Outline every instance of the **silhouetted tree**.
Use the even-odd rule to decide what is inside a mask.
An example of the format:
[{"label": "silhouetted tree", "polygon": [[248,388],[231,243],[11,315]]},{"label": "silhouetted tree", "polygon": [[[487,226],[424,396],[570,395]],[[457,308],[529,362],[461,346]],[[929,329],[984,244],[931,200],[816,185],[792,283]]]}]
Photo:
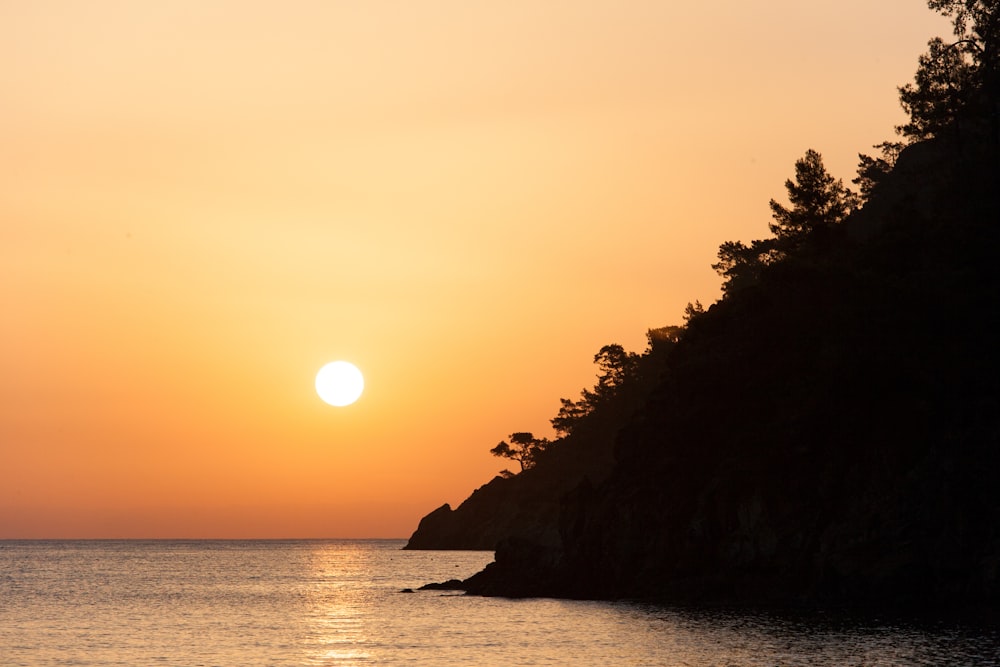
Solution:
[{"label": "silhouetted tree", "polygon": [[968,54],[977,72],[977,78],[984,83],[995,82],[995,78],[1000,68],[1000,2],[996,0],[928,0],[929,7],[951,18],[953,23],[953,32],[957,39],[955,44],[964,52]]},{"label": "silhouetted tree", "polygon": [[650,348],[654,348],[660,345],[669,345],[678,342],[684,331],[684,327],[673,325],[648,329],[646,335]]},{"label": "silhouetted tree", "polygon": [[685,323],[690,323],[690,321],[699,315],[705,312],[704,307],[698,299],[693,303],[689,302],[685,308],[683,316]]},{"label": "silhouetted tree", "polygon": [[585,389],[581,392],[582,398],[578,401],[560,398],[561,406],[557,416],[549,421],[555,430],[562,435],[568,435],[580,422],[591,414],[602,404],[612,399],[623,385],[630,383],[638,372],[641,356],[635,353],[627,352],[620,344],[610,344],[602,347],[593,359],[599,370],[598,381],[592,390]]},{"label": "silhouetted tree", "polygon": [[507,458],[517,461],[520,465],[521,472],[534,466],[538,455],[547,448],[550,443],[549,439],[536,439],[531,432],[517,432],[510,435],[510,443],[502,441],[490,451],[495,456]]},{"label": "silhouetted tree", "polygon": [[639,354],[628,352],[619,344],[604,345],[595,356],[594,361],[600,372],[598,376],[598,384],[594,387],[599,397],[605,397],[614,393],[634,376],[638,364]]},{"label": "silhouetted tree", "polygon": [[861,200],[866,201],[870,198],[872,190],[894,168],[896,160],[903,147],[903,143],[886,141],[873,147],[880,149],[880,156],[874,157],[864,154],[859,154],[858,176],[851,181],[859,187]]},{"label": "silhouetted tree", "polygon": [[914,83],[899,87],[900,103],[910,118],[909,122],[896,128],[897,132],[911,143],[939,136],[948,128],[960,132],[957,122],[960,111],[968,104],[969,90],[973,80],[973,70],[965,50],[953,44],[948,44],[938,37],[928,43],[929,51],[920,56]]},{"label": "silhouetted tree", "polygon": [[[811,149],[795,163],[795,180],[790,179],[785,182],[791,207],[787,208],[773,199],[769,201],[773,219],[769,226],[774,238],[753,241],[748,245],[738,241],[730,241],[719,245],[718,262],[711,267],[725,279],[722,288],[724,293],[731,294],[747,286],[758,282],[764,269],[785,259],[788,254],[795,251],[809,238],[818,232],[828,231],[840,223],[861,204],[860,198],[827,172],[819,153]],[[870,178],[877,177],[872,166]]]},{"label": "silhouetted tree", "polygon": [[570,399],[560,398],[561,406],[556,417],[552,418],[550,421],[554,430],[561,435],[568,435],[592,410],[592,406],[588,403],[584,401],[574,401]]},{"label": "silhouetted tree", "polygon": [[778,250],[775,239],[753,240],[749,246],[737,241],[726,242],[720,245],[718,253],[718,262],[712,265],[713,269],[721,275],[725,280],[722,287],[724,293],[732,293],[746,286],[757,282],[764,267],[774,263],[783,257],[784,253]]},{"label": "silhouetted tree", "polygon": [[816,230],[829,229],[843,221],[859,204],[856,195],[843,185],[841,179],[836,179],[827,172],[820,153],[809,148],[804,157],[795,162],[795,180],[787,179],[785,185],[792,208],[786,208],[773,199],[769,202],[773,218],[769,228],[785,249],[794,247]]},{"label": "silhouetted tree", "polygon": [[965,140],[964,118],[975,119],[972,123],[987,121],[995,145],[1000,142],[1000,0],[928,0],[928,6],[952,19],[955,41],[949,43],[937,37],[930,41],[928,51],[920,57],[914,82],[900,88],[900,101],[910,117],[910,122],[896,128],[898,132],[912,142],[939,136],[948,128],[961,142]]}]

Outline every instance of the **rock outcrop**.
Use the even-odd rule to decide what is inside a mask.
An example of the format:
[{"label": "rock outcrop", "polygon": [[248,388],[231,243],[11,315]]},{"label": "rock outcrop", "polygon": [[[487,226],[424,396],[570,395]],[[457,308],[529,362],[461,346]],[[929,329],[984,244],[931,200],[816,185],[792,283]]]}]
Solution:
[{"label": "rock outcrop", "polygon": [[516,532],[531,536],[535,541],[550,542],[555,539],[556,519],[554,512],[545,512],[543,505],[529,505],[522,492],[524,485],[521,480],[507,479],[498,476],[472,493],[458,508],[454,510],[446,503],[424,517],[404,549],[479,550],[493,550],[502,539]]},{"label": "rock outcrop", "polygon": [[526,540],[552,548],[559,544],[559,517],[562,497],[582,483],[596,483],[606,479],[613,466],[613,435],[619,423],[612,419],[598,424],[596,428],[570,436],[555,444],[534,467],[511,477],[498,476],[472,493],[461,505],[454,509],[445,504],[425,516],[407,543],[406,549],[492,550],[509,537]]}]

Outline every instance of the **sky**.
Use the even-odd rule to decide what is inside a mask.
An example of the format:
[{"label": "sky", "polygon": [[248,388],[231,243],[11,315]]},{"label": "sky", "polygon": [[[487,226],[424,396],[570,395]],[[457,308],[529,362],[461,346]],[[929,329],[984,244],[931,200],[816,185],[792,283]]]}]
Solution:
[{"label": "sky", "polygon": [[[680,323],[687,302],[715,302],[721,281],[711,268],[721,242],[767,237],[768,199],[783,197],[795,160],[814,147],[835,176],[851,181],[859,153],[888,138],[903,120],[895,88],[911,80],[928,38],[949,33],[947,23],[918,0],[721,0],[710,3],[605,0],[472,2],[461,0],[177,0],[167,3],[0,0],[0,534],[1,538],[251,538],[408,537],[423,515],[446,502],[456,505],[509,464],[488,450],[516,430],[547,437],[561,397],[572,398],[595,383],[594,353],[610,342],[641,353],[648,328]],[[321,365],[337,359],[352,361],[365,374],[366,392],[351,406],[335,408],[318,399],[312,382]]]}]

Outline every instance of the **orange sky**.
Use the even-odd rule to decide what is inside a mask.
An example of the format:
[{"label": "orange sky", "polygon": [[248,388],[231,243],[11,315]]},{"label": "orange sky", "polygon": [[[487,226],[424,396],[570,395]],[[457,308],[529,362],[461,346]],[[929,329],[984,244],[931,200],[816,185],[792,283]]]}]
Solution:
[{"label": "orange sky", "polygon": [[[860,152],[889,137],[902,118],[894,88],[910,79],[927,40],[948,27],[919,0],[726,0],[711,3],[587,1],[171,1],[0,1],[0,537],[407,537],[423,514],[446,501],[456,504],[506,465],[488,450],[514,430],[546,435],[560,401],[594,382],[593,354],[607,342],[642,351],[647,328],[678,323],[687,301],[714,302],[720,281],[710,268],[720,242],[766,236],[769,198],[781,196],[794,163],[810,146],[822,152],[831,171],[849,182]],[[354,361],[366,375],[366,393],[350,408],[327,407],[313,392],[313,374],[334,358]]]}]

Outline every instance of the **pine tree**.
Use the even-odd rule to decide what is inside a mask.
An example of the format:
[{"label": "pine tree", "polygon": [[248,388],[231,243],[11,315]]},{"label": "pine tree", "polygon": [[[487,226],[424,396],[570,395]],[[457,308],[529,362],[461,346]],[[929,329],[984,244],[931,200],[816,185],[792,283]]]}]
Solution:
[{"label": "pine tree", "polygon": [[788,179],[785,184],[792,207],[787,208],[772,199],[770,205],[774,221],[770,225],[770,229],[784,249],[789,250],[795,248],[810,235],[818,230],[828,230],[843,221],[858,205],[857,196],[842,184],[841,179],[836,179],[828,173],[818,152],[811,149],[795,165],[795,180]]}]

